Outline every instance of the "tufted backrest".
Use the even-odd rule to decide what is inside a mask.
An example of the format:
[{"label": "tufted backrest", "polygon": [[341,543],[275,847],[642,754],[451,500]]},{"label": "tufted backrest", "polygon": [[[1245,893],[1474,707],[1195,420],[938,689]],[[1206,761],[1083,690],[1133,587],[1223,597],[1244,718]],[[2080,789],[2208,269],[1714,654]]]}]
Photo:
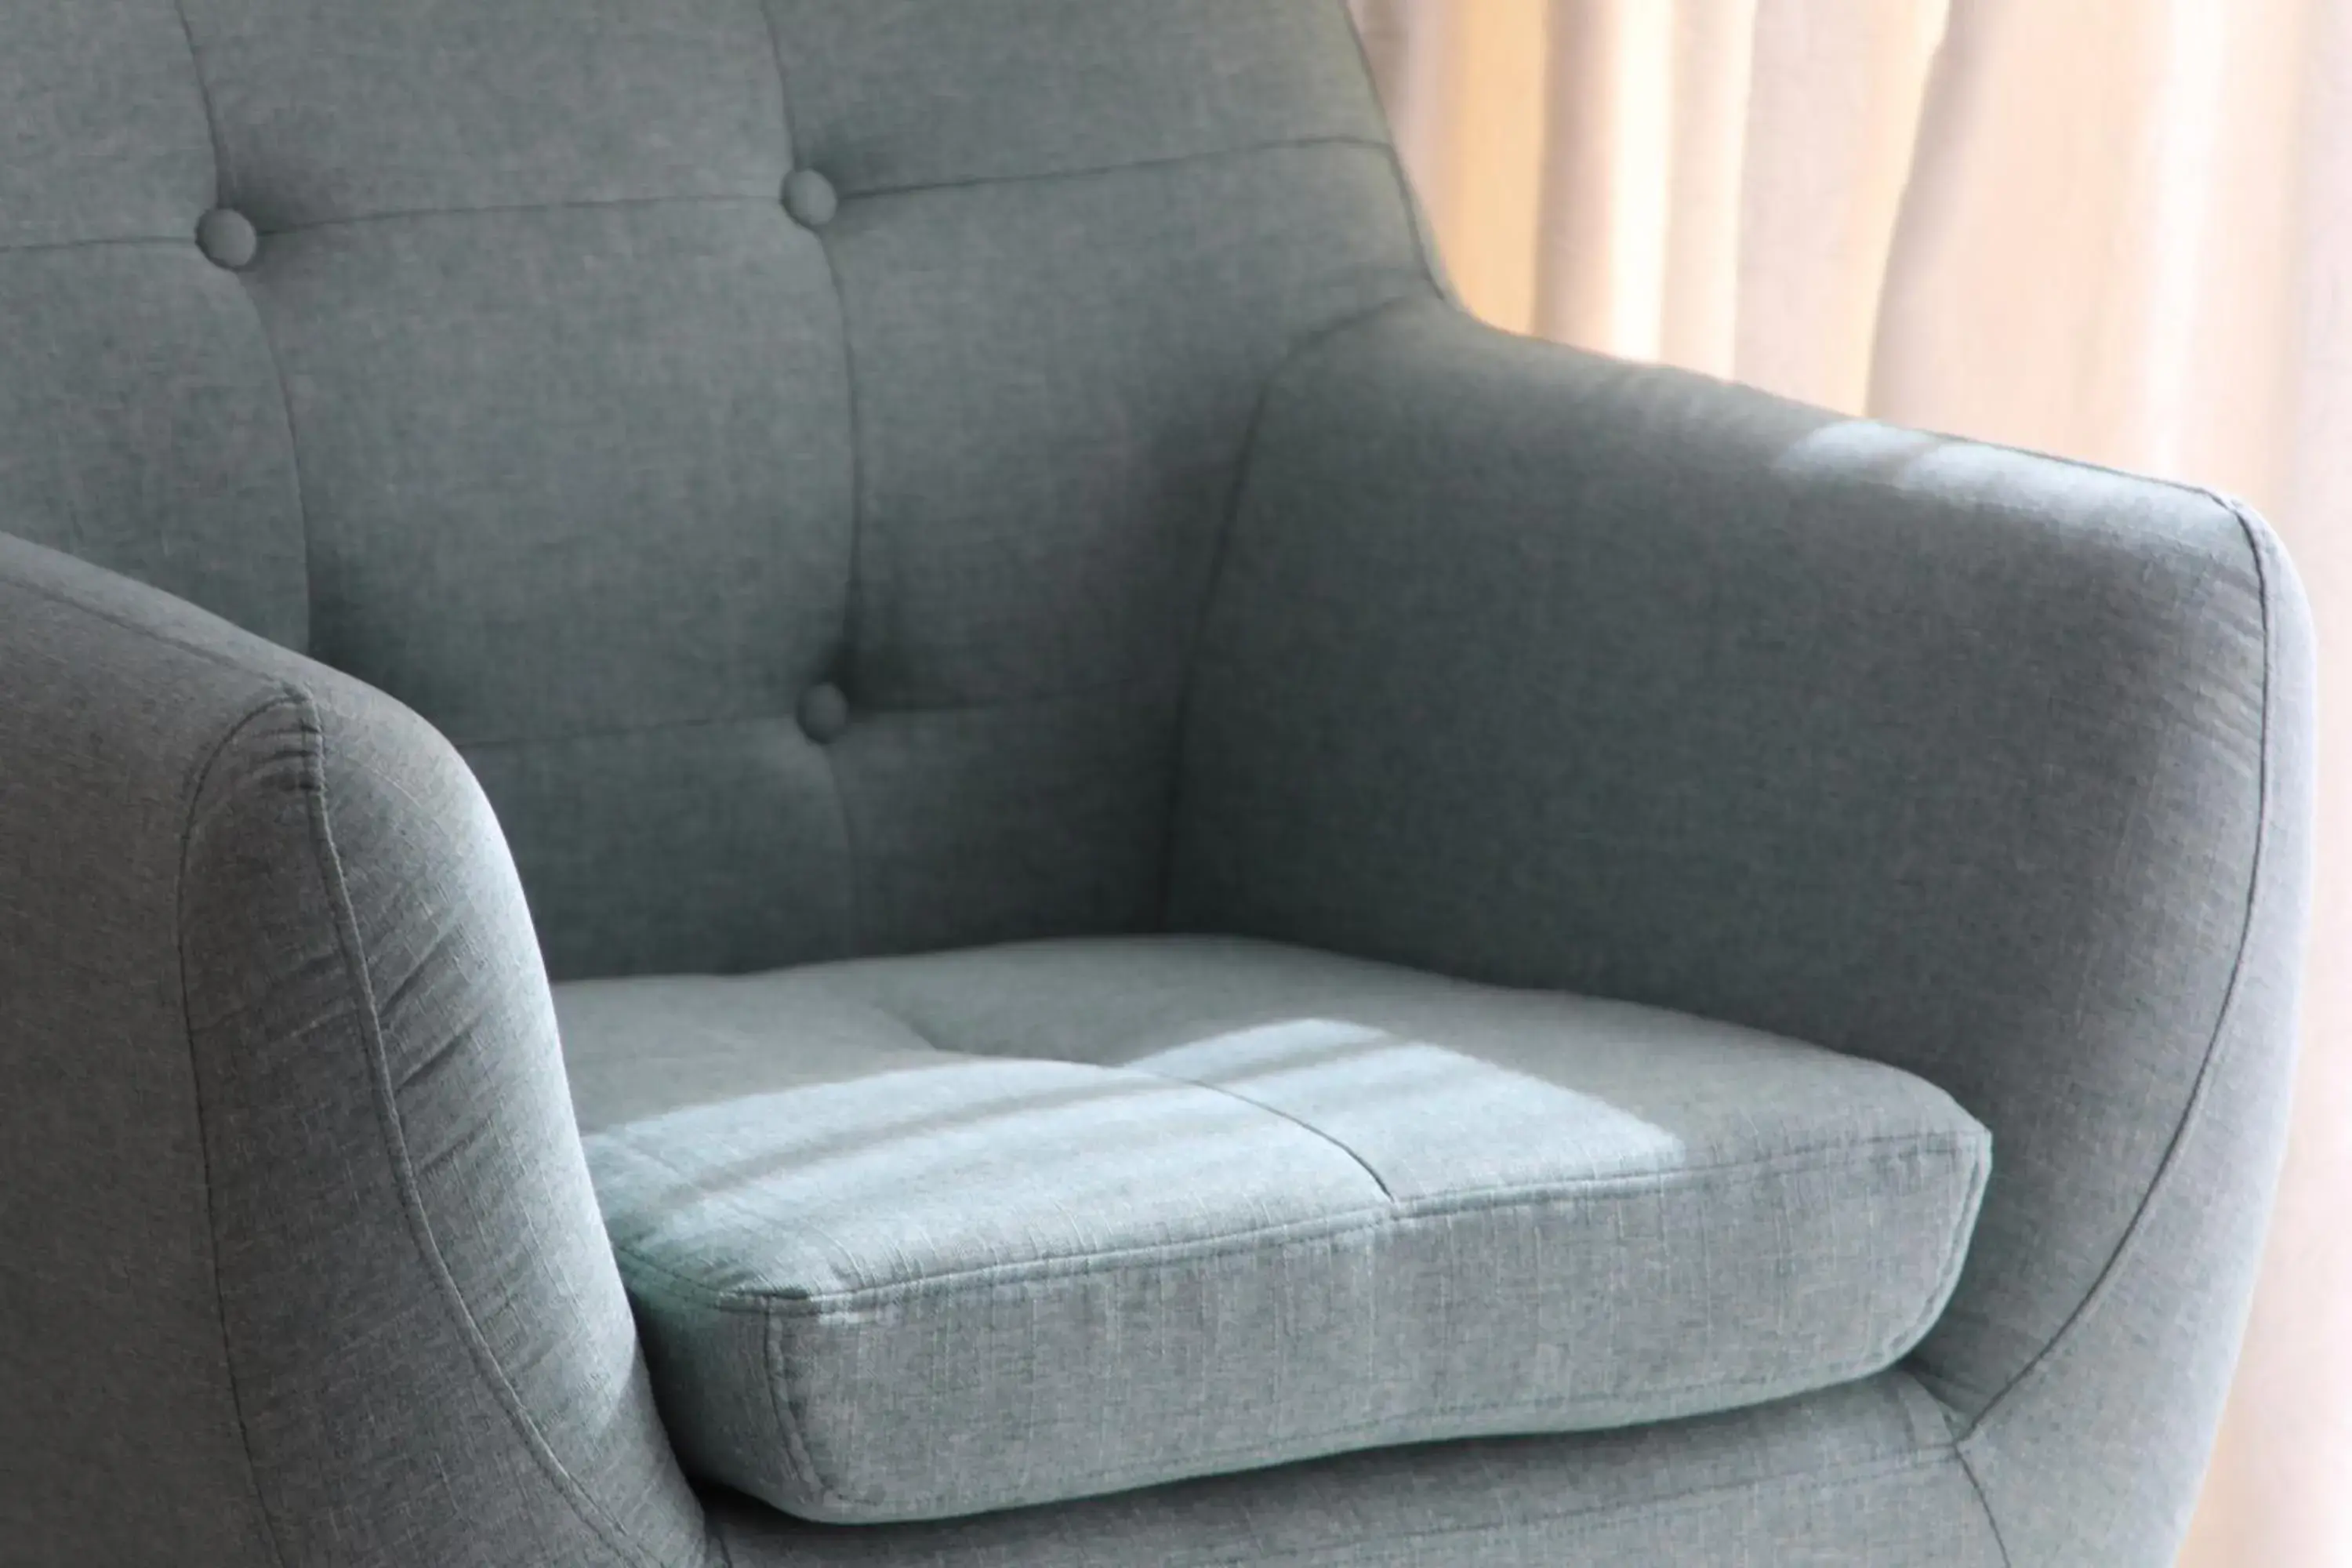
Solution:
[{"label": "tufted backrest", "polygon": [[1286,354],[1340,323],[1431,285],[1340,0],[0,0],[0,527],[154,583],[404,699],[459,745],[500,813],[556,973],[752,968],[861,952],[1145,926],[1156,920],[1184,670],[1262,386]]}]

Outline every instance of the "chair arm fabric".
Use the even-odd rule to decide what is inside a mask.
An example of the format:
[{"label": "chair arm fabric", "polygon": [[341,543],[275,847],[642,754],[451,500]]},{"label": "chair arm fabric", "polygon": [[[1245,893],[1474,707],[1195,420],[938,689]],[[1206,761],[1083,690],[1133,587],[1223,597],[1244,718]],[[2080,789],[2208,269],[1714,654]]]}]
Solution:
[{"label": "chair arm fabric", "polygon": [[162,595],[65,556],[0,536],[0,1526],[11,1562],[246,1564],[708,1564],[717,1552],[662,1434],[573,1126],[549,995],[521,894],[492,815],[459,758],[429,726],[387,697]]},{"label": "chair arm fabric", "polygon": [[1994,1132],[1994,1174],[1957,1297],[1910,1364],[1946,1405],[2014,1563],[2167,1562],[2192,1503],[2242,1332],[2283,1141],[2309,868],[2312,671],[2308,612],[2292,569],[2260,520],[2218,497],[2077,464],[1847,419],[1697,376],[1608,360],[1492,331],[1438,304],[1370,317],[1297,357],[1269,390],[1197,652],[1181,753],[1169,906],[1171,924],[1313,944],[1491,981],[1613,996],[1746,1024],[1905,1068],[1943,1087]]}]

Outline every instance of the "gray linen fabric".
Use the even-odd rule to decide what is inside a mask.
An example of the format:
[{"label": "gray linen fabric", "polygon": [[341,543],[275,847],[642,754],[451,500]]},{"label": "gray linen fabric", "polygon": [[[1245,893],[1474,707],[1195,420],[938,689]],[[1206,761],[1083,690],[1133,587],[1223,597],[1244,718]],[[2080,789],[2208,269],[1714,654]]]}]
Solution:
[{"label": "gray linen fabric", "polygon": [[[753,968],[866,951],[1150,925],[1157,916],[1171,754],[1185,655],[1259,389],[1289,347],[1368,308],[1426,287],[1378,119],[1336,6],[1225,1],[982,8],[698,0],[356,4],[189,0],[186,16],[220,144],[219,203],[254,220],[261,253],[241,276],[283,374],[308,527],[310,652],[414,705],[469,756],[506,824],[556,974]],[[847,694],[847,733],[820,743],[792,723],[803,693],[824,682]],[[782,202],[792,171],[812,169],[845,199],[814,229]]]},{"label": "gray linen fabric", "polygon": [[670,1434],[694,1470],[809,1518],[873,1521],[1010,1508],[1374,1445],[1469,1435],[1612,1427],[1764,1401],[1879,1371],[1916,1343],[1952,1288],[1988,1166],[1985,1135],[1940,1092],[1894,1070],[1675,1014],[1460,983],[1261,943],[1138,937],[821,965],[757,978],[586,981],[557,995],[592,1173],[636,1309]]},{"label": "gray linen fabric", "polygon": [[0,1539],[12,1563],[704,1565],[717,1551],[665,1442],[576,1138],[547,988],[520,893],[486,803],[450,746],[391,699],[152,590],[0,535]]},{"label": "gray linen fabric", "polygon": [[[0,148],[25,146],[1,186],[0,306],[38,331],[0,382],[0,474],[24,477],[9,530],[151,580],[389,691],[429,719],[475,763],[509,835],[556,974],[755,968],[868,951],[1149,926],[1157,921],[1173,740],[1188,647],[1259,393],[1285,354],[1338,322],[1428,286],[1377,110],[1337,4],[1032,0],[979,7],[846,0],[97,0],[80,26],[31,0],[0,0]],[[191,242],[208,207],[250,219],[258,249],[231,273]],[[847,694],[847,732],[819,743],[793,721],[803,695],[824,682]],[[814,228],[783,204],[794,169],[814,171],[842,199]]]},{"label": "gray linen fabric", "polygon": [[1389,1449],[1081,1501],[932,1524],[848,1529],[805,1523],[731,1497],[714,1499],[714,1512],[735,1568],[1624,1568],[1628,1565],[1768,1563],[1785,1568],[1993,1568],[2007,1562],[1956,1456],[1940,1405],[1896,1371],[1795,1399],[1719,1415],[1586,1436],[1477,1440]]},{"label": "gray linen fabric", "polygon": [[214,182],[214,157],[204,100],[191,67],[187,44],[168,8],[141,0],[92,0],[69,7],[29,0],[6,0],[0,12],[8,46],[0,56],[0,253],[108,242],[186,245],[194,215],[209,204]]},{"label": "gray linen fabric", "polygon": [[827,171],[845,193],[1038,178],[1232,154],[1284,143],[1358,142],[1385,152],[1388,129],[1365,79],[1341,7],[1307,0],[767,0],[805,161]]},{"label": "gray linen fabric", "polygon": [[[1339,949],[1483,978],[1593,992],[1736,1021],[1904,1068],[1942,1086],[1990,1129],[2001,1155],[1959,1289],[1914,1364],[1991,1452],[2010,1429],[2046,1432],[2039,1481],[2004,1466],[2053,1560],[2159,1561],[2186,1521],[2258,1254],[2293,1045],[2294,947],[2307,883],[2309,619],[2295,577],[2260,521],[2214,497],[2090,468],[1848,420],[1715,383],[1511,340],[1434,305],[1391,310],[1298,358],[1272,395],[1197,666],[1174,865],[1173,921]],[[2179,1344],[2144,1363],[2121,1350],[2135,1339]],[[2071,1366],[2071,1388],[2034,1394]]]},{"label": "gray linen fabric", "polygon": [[289,431],[271,360],[243,290],[182,237],[168,242],[0,251],[0,311],[10,361],[35,372],[0,376],[0,486],[8,532],[114,567],[169,591],[184,593],[287,647],[303,647],[309,637],[304,542]]},{"label": "gray linen fabric", "polygon": [[[2309,626],[2291,572],[2257,521],[2204,496],[2043,459],[1850,423],[1707,383],[1500,340],[1445,311],[1338,0],[0,0],[0,531],[76,556],[0,543],[0,1553],[34,1564],[704,1563],[722,1531],[741,1562],[1267,1562],[1977,1561],[1993,1522],[2011,1564],[2164,1562],[2186,1515],[2234,1352],[2282,1137],[2309,831]],[[1842,1389],[1800,1399],[1804,1443],[1767,1412],[1515,1447],[1362,1456],[940,1529],[828,1530],[694,1499],[669,1456],[567,1110],[541,963],[562,976],[753,970],[912,949],[1174,925],[1672,1008],[1895,1067],[1947,1090],[2001,1150],[1952,1307],[1905,1366],[1959,1435],[1889,1449]]]}]

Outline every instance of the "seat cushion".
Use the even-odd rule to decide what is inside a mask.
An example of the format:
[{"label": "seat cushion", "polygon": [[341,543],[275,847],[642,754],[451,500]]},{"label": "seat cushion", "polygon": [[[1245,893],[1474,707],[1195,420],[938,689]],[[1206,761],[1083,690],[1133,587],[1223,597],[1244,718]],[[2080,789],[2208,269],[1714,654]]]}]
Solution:
[{"label": "seat cushion", "polygon": [[670,1430],[689,1469],[812,1520],[879,1522],[984,1511],[1399,1442],[1612,1427],[1763,1402],[1878,1371],[1924,1335],[1953,1287],[1990,1166],[1990,1135],[1938,1089],[1898,1071],[1741,1028],[1621,1004],[1490,987],[1280,946],[1202,937],[1056,942],[826,965],[743,978],[646,978],[559,986],[556,999],[590,1165]]}]

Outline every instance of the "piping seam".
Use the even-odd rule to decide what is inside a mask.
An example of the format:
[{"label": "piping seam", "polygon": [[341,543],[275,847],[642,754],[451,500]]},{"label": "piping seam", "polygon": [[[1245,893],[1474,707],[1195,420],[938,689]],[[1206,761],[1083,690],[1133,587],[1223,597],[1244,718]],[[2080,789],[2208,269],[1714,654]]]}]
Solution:
[{"label": "piping seam", "polygon": [[1227,148],[1203,149],[1189,153],[1139,158],[1105,164],[893,184],[877,184],[840,192],[845,201],[909,195],[1010,184],[1055,183],[1183,167],[1196,163],[1238,160],[1267,153],[1328,148],[1351,148],[1391,152],[1389,142],[1359,135],[1329,134],[1285,138]]},{"label": "piping seam", "polygon": [[1955,1442],[1952,1451],[1969,1484],[1980,1509],[2004,1568],[2011,1568],[2011,1559],[1986,1491],[1970,1458],[1963,1447]]},{"label": "piping seam", "polygon": [[2076,1332],[2105,1304],[2133,1253],[2157,1199],[2168,1191],[2184,1143],[2201,1121],[2210,1086],[2228,1045],[2265,884],[2263,876],[2273,826],[2274,773],[2272,763],[2272,731],[2276,691],[2273,677],[2279,652],[2269,563],[2258,531],[2238,502],[2206,489],[2175,486],[2203,497],[2227,513],[2242,532],[2251,556],[2263,622],[2263,658],[2257,791],[2257,817],[2249,867],[2247,894],[2239,940],[2225,993],[2190,1094],[2157,1169],[2123,1234],[2093,1286],[2047,1343],[1987,1402],[1958,1440],[1964,1452],[1994,1425],[2011,1399],[2070,1349]]},{"label": "piping seam", "polygon": [[1168,822],[1162,843],[1159,910],[1161,927],[1168,927],[1173,902],[1176,856],[1182,817],[1183,768],[1196,703],[1198,669],[1238,528],[1254,479],[1270,410],[1281,384],[1316,355],[1352,331],[1410,306],[1431,304],[1427,295],[1403,294],[1355,312],[1310,333],[1291,348],[1267,374],[1244,434],[1225,508],[1211,545],[1208,570],[1183,664],[1170,757]]},{"label": "piping seam", "polygon": [[[867,495],[859,382],[846,290],[834,249],[820,226],[808,229],[824,262],[839,323],[846,417],[849,426],[849,535],[841,615],[834,662],[835,679],[846,681],[856,657],[859,627],[857,611]],[[859,952],[863,920],[856,840],[834,747],[837,741],[818,743],[825,761],[844,853],[846,911],[845,952]],[[782,38],[765,0],[755,0],[769,38],[779,88],[779,101],[788,156],[793,169],[805,166],[792,106],[792,93]]]},{"label": "piping seam", "polygon": [[1393,1205],[1397,1196],[1379,1172],[1359,1152],[1330,1132],[1279,1107],[1244,1094],[1226,1085],[1185,1078],[1126,1064],[1120,1069],[1169,1082],[1210,1091],[1275,1117],[1302,1130],[1346,1155],[1372,1180],[1384,1198]]},{"label": "piping seam", "polygon": [[[1969,1167],[1963,1200],[1982,1194],[1986,1140],[1948,1134],[1885,1136],[1763,1158],[1685,1168],[1671,1173],[1486,1188],[1433,1198],[1360,1207],[1170,1243],[1144,1243],[920,1274],[904,1279],[822,1291],[712,1285],[662,1264],[635,1243],[614,1241],[614,1252],[676,1279],[713,1310],[751,1314],[780,1313],[807,1317],[959,1297],[972,1290],[1054,1282],[1104,1274],[1181,1267],[1285,1247],[1384,1234],[1430,1223],[1446,1224],[1539,1206],[1567,1207],[1633,1196],[1661,1197],[1711,1191],[1730,1183],[1832,1173],[1855,1164],[1935,1161]],[[684,1181],[695,1178],[659,1152],[607,1132],[602,1142]],[[739,1219],[762,1227],[773,1218],[746,1205],[730,1190],[709,1194]],[[1967,1235],[1957,1231],[1947,1243],[1938,1279],[1948,1285],[1963,1258]],[[1920,1187],[1948,1177],[1922,1177]],[[1924,1321],[1897,1342],[1926,1328]]]},{"label": "piping seam", "polygon": [[185,906],[188,864],[195,831],[195,814],[217,764],[249,727],[278,708],[291,706],[299,712],[299,698],[290,689],[280,688],[247,712],[226,731],[192,778],[186,793],[174,900],[174,953],[179,973],[182,1022],[187,1043],[193,1100],[196,1116],[209,1268],[212,1277],[215,1310],[221,1334],[222,1357],[247,1481],[274,1563],[285,1568],[288,1560],[277,1522],[262,1491],[230,1336],[221,1269],[217,1215],[203,1081],[188,997]]},{"label": "piping seam", "polygon": [[[288,457],[303,545],[304,605],[303,645],[306,649],[312,645],[316,594],[312,573],[311,532],[289,389],[277,343],[253,289],[239,275],[240,290],[254,311],[256,325],[278,389],[288,437]],[[230,167],[226,141],[184,1],[173,0],[173,10],[180,22],[215,163],[214,207],[223,206],[230,183]]]},{"label": "piping seam", "polygon": [[324,729],[312,694],[298,690],[299,717],[305,741],[302,785],[311,832],[313,855],[330,908],[347,978],[356,998],[366,1068],[391,1173],[413,1240],[472,1358],[534,1460],[583,1523],[616,1556],[652,1568],[664,1568],[658,1557],[634,1540],[573,1478],[550,1446],[498,1360],[463,1296],[432,1231],[403,1129],[362,942],[333,838],[326,781]]},{"label": "piping seam", "polygon": [[0,257],[64,252],[100,247],[163,247],[194,248],[191,237],[130,235],[95,237],[79,239],[37,242],[0,246]]}]

